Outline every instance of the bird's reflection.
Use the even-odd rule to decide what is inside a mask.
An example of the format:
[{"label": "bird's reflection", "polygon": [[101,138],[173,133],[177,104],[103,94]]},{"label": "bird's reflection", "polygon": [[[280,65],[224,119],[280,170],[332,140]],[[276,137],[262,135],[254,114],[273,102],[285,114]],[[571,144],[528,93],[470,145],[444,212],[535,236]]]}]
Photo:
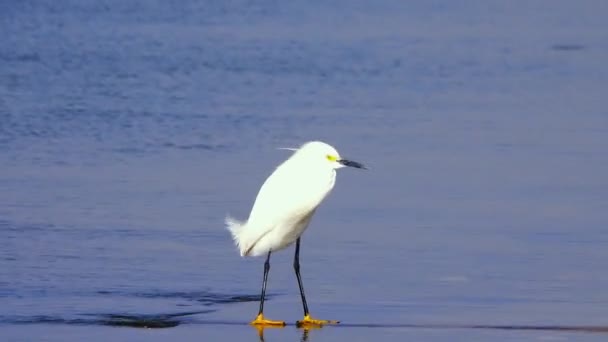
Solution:
[{"label": "bird's reflection", "polygon": [[321,327],[316,327],[318,328],[301,328],[302,330],[302,336],[300,340],[301,342],[305,342],[309,341],[309,333],[311,329],[318,329]]},{"label": "bird's reflection", "polygon": [[271,326],[257,325],[253,325],[254,329],[257,331],[259,339],[260,342],[265,342],[264,334],[264,330],[267,329],[281,329],[285,327],[283,326]]},{"label": "bird's reflection", "polygon": [[[259,341],[261,342],[265,342],[264,334],[264,330],[267,329],[281,329],[285,327],[279,326],[268,326],[256,325],[258,326],[254,326],[258,334]],[[303,342],[307,342],[309,341],[310,331],[313,330],[319,329],[322,327],[320,326],[309,326],[305,327],[302,327],[298,328],[301,329],[302,333],[300,341]]]}]

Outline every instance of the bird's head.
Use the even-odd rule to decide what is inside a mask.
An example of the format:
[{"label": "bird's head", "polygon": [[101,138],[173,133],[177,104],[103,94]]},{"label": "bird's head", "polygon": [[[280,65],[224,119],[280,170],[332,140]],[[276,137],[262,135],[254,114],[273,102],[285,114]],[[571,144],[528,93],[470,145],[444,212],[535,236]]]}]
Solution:
[{"label": "bird's head", "polygon": [[304,144],[298,149],[297,153],[305,157],[311,162],[317,163],[321,165],[325,165],[334,169],[338,169],[347,166],[362,169],[367,169],[363,164],[353,161],[341,158],[337,150],[330,145],[319,141],[313,141]]}]

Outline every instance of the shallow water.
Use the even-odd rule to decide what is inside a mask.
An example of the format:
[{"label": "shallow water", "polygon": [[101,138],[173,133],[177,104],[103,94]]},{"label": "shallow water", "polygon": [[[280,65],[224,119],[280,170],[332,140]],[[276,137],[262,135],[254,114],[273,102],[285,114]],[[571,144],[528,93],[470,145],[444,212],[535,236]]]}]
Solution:
[{"label": "shallow water", "polygon": [[[370,171],[340,170],[334,193],[319,210],[302,243],[302,271],[310,307],[314,316],[342,320],[342,326],[306,331],[291,326],[264,331],[265,340],[351,341],[384,340],[605,340],[608,323],[608,229],[608,112],[608,83],[605,2],[544,1],[522,4],[429,1],[411,2],[249,2],[25,1],[0,4],[0,164],[0,333],[6,341],[137,340],[259,340],[258,332],[245,324],[256,315],[263,259],[240,259],[222,223],[226,212],[245,218],[261,182],[289,152],[275,149],[318,138],[332,143],[346,156],[370,166]],[[273,255],[266,315],[293,323],[302,316],[290,249]]]}]

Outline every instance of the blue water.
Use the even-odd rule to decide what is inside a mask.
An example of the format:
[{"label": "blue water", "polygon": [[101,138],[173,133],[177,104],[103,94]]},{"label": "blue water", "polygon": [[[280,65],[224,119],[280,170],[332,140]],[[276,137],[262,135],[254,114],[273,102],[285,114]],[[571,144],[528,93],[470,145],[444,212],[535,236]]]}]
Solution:
[{"label": "blue water", "polygon": [[[259,340],[258,332],[246,324],[257,312],[263,259],[240,259],[222,222],[227,213],[245,219],[262,181],[289,153],[278,149],[318,138],[336,146],[343,156],[365,163],[370,171],[340,170],[335,191],[319,210],[302,241],[302,272],[312,315],[342,321],[342,326],[306,331],[291,326],[264,331],[265,341],[324,341],[413,340],[436,341],[606,340],[608,328],[608,157],[608,68],[608,26],[606,1],[464,2],[436,1],[341,1],[328,3],[315,1],[39,1],[0,2],[0,336],[3,341],[74,341]],[[293,249],[273,254],[265,315],[292,323],[301,318],[301,305],[291,265]]]}]

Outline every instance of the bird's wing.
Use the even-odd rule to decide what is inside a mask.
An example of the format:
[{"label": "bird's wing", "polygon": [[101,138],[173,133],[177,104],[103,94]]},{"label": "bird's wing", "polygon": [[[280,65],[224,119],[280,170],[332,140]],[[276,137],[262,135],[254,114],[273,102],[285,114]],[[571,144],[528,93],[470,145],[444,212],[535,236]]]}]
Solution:
[{"label": "bird's wing", "polygon": [[324,182],[322,178],[311,174],[304,168],[283,164],[276,169],[268,178],[262,186],[257,196],[247,224],[248,248],[250,248],[260,239],[274,229],[284,228],[288,229],[299,223],[310,215],[317,207],[331,189],[328,181]]}]

